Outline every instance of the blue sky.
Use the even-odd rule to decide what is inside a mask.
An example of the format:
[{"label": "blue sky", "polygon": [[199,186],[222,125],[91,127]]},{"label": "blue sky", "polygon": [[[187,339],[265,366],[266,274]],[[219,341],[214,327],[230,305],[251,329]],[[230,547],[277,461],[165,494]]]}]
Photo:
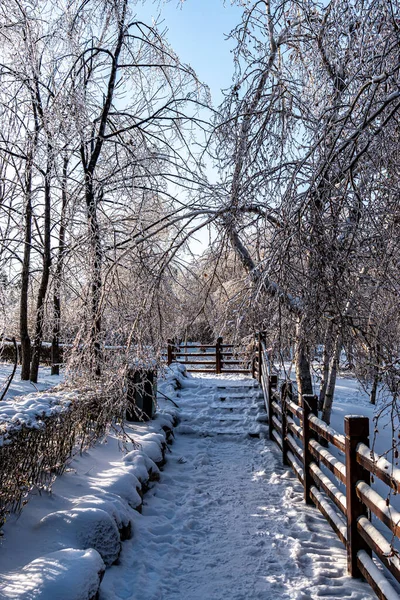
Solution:
[{"label": "blue sky", "polygon": [[[209,86],[211,92],[213,105],[217,107],[222,101],[223,95],[220,90],[230,88],[234,68],[232,51],[234,44],[232,40],[226,40],[226,36],[240,22],[242,11],[239,7],[230,5],[230,0],[187,0],[183,2],[177,0],[144,0],[143,5],[137,3],[136,10],[138,15],[148,22],[149,18],[159,16],[163,21],[163,26],[168,30],[167,38],[171,46],[178,55],[181,61],[191,65],[201,81]],[[195,237],[191,239],[190,244],[191,251],[200,255],[208,247],[210,231],[207,227],[196,233]],[[210,164],[207,170],[210,180],[215,180],[217,175]],[[211,237],[215,238],[215,231],[211,227]]]},{"label": "blue sky", "polygon": [[233,60],[231,52],[233,45],[232,41],[226,41],[225,37],[236,24],[240,23],[241,9],[236,6],[231,6],[230,1],[216,0],[186,0],[182,3],[177,0],[159,3],[146,0],[143,7],[137,6],[139,16],[143,10],[147,15],[156,16],[160,14],[168,31],[167,37],[170,44],[183,62],[189,63],[196,72],[199,78],[210,87],[214,105],[217,106],[222,100],[221,88],[228,88],[231,84],[233,69]]}]

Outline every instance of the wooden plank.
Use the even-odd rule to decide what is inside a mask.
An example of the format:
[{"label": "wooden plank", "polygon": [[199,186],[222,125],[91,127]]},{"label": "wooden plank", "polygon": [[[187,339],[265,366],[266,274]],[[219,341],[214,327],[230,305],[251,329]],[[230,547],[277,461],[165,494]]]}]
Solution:
[{"label": "wooden plank", "polygon": [[280,394],[281,416],[282,430],[281,434],[282,448],[282,461],[284,465],[289,465],[287,458],[287,454],[289,447],[287,441],[287,422],[286,424],[287,414],[286,407],[287,401],[290,401],[292,394],[292,387],[291,383],[286,381],[282,384]]},{"label": "wooden plank", "polygon": [[189,353],[177,352],[176,354],[175,352],[175,357],[189,357],[187,358],[196,357],[206,357],[215,358],[215,353]]},{"label": "wooden plank", "polygon": [[230,374],[228,373],[235,374],[247,374],[251,373],[251,369],[223,369],[225,368],[221,369],[221,373]]},{"label": "wooden plank", "polygon": [[262,374],[262,347],[261,343],[263,338],[266,334],[264,333],[259,332],[258,335],[257,354],[256,359],[258,367],[258,374],[257,378],[259,382],[259,384],[261,384]]},{"label": "wooden plank", "polygon": [[346,497],[334,484],[321,470],[316,463],[310,463],[310,473],[318,487],[323,489],[326,495],[332,500],[342,513],[346,516]]},{"label": "wooden plank", "polygon": [[394,552],[389,542],[385,538],[366,517],[360,517],[357,522],[357,527],[360,534],[371,549],[378,557],[379,559],[393,575],[396,579],[396,580],[400,582],[400,559]]},{"label": "wooden plank", "polygon": [[347,561],[348,571],[352,577],[360,577],[360,571],[358,565],[357,556],[359,551],[363,550],[370,554],[370,549],[359,534],[357,527],[357,519],[362,516],[367,516],[367,511],[364,504],[360,500],[358,492],[358,481],[363,480],[369,484],[370,480],[369,472],[357,463],[356,456],[356,448],[359,443],[363,443],[368,446],[369,426],[369,418],[360,416],[346,416],[344,422],[345,429],[346,487],[347,527]]},{"label": "wooden plank", "polygon": [[387,580],[382,572],[377,568],[372,559],[365,551],[362,550],[357,553],[357,565],[360,572],[372,588],[379,599],[380,600],[399,600],[399,596],[392,586]]},{"label": "wooden plank", "polygon": [[215,365],[215,361],[174,361],[178,364],[187,365],[208,365],[213,366]]},{"label": "wooden plank", "polygon": [[385,483],[392,489],[398,493],[400,493],[400,469],[384,458],[375,453],[363,444],[359,444],[356,450],[357,462],[367,470]]},{"label": "wooden plank", "polygon": [[221,363],[221,365],[238,365],[243,364],[243,361],[237,360],[222,360]]},{"label": "wooden plank", "polygon": [[179,347],[177,344],[177,347],[182,348],[189,348],[187,349],[194,348],[214,348],[215,350],[215,344],[179,344]]},{"label": "wooden plank", "polygon": [[281,439],[278,433],[274,430],[272,431],[272,435],[274,439],[274,440],[278,445],[281,450],[282,450],[282,444]]},{"label": "wooden plank", "polygon": [[356,485],[356,492],[359,499],[366,506],[389,528],[394,535],[400,539],[400,514],[396,509],[374,490],[365,481],[358,481]]},{"label": "wooden plank", "polygon": [[324,497],[315,486],[312,486],[310,490],[310,497],[314,503],[323,515],[344,545],[346,546],[347,540],[346,523],[342,516],[334,510],[333,506]]},{"label": "wooden plank", "polygon": [[327,449],[322,446],[315,440],[310,440],[309,445],[310,450],[313,455],[316,459],[324,464],[342,483],[346,483],[346,469],[345,465],[330,453]]},{"label": "wooden plank", "polygon": [[[291,450],[299,460],[301,463],[303,460],[303,449],[297,444],[295,440],[291,434],[286,435],[286,441],[288,445]],[[304,473],[304,467],[303,469],[303,475]]]},{"label": "wooden plank", "polygon": [[296,405],[292,400],[286,399],[285,402],[286,409],[293,414],[302,421],[303,415],[303,409]]},{"label": "wooden plank", "polygon": [[312,500],[310,494],[310,490],[313,483],[313,479],[310,470],[310,465],[312,461],[312,455],[310,450],[309,443],[314,437],[314,434],[310,428],[309,417],[318,413],[318,397],[315,395],[305,394],[301,397],[303,416],[302,422],[303,428],[303,463],[304,485],[304,499],[307,504],[312,504]]},{"label": "wooden plank", "polygon": [[280,422],[276,416],[274,414],[272,417],[272,422],[275,429],[277,431],[281,434],[282,432],[282,426]]},{"label": "wooden plank", "polygon": [[310,428],[323,438],[332,444],[339,449],[344,452],[345,450],[345,437],[337,432],[332,428],[328,426],[320,419],[314,415],[309,418]]},{"label": "wooden plank", "polygon": [[304,485],[303,470],[299,464],[297,462],[293,453],[289,450],[287,454],[287,457],[288,461],[294,472],[297,477],[302,485]]},{"label": "wooden plank", "polygon": [[279,415],[282,415],[282,410],[279,404],[275,401],[273,401],[271,405],[274,412]]},{"label": "wooden plank", "polygon": [[301,441],[303,441],[303,428],[298,425],[295,422],[292,418],[288,416],[287,419],[287,428]]},{"label": "wooden plank", "polygon": [[267,375],[267,402],[268,408],[269,430],[269,439],[272,440],[272,436],[273,426],[272,422],[273,406],[272,407],[274,390],[277,388],[278,382],[277,376],[271,376]]},{"label": "wooden plank", "polygon": [[268,405],[269,403],[269,399],[268,392],[269,388],[268,383],[266,379],[264,371],[262,371],[261,376],[261,388],[263,393],[264,401],[264,406],[266,411],[268,415],[268,421],[270,418]]}]

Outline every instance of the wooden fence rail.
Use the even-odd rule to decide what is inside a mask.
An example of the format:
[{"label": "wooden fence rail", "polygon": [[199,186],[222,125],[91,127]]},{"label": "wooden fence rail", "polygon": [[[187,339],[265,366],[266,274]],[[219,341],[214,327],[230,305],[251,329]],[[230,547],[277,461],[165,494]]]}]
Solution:
[{"label": "wooden fence rail", "polygon": [[[389,492],[400,493],[400,468],[373,452],[369,446],[369,418],[361,416],[346,416],[344,420],[344,436],[318,418],[317,397],[309,394],[297,399],[289,380],[278,386],[278,374],[273,372],[268,355],[264,333],[258,333],[253,356],[230,344],[223,344],[223,339],[219,337],[215,345],[193,344],[179,344],[168,339],[167,364],[174,362],[185,364],[189,371],[216,373],[238,373],[249,374],[258,380],[262,388],[268,418],[269,436],[280,448],[284,465],[291,467],[304,488],[304,499],[307,504],[314,504],[324,516],[346,548],[348,572],[353,577],[364,576],[380,600],[400,600],[399,596],[379,563],[400,583],[400,555],[388,540],[400,537],[400,513],[389,502]],[[388,495],[385,499],[371,486],[372,476],[382,481],[388,487]],[[371,514],[379,521],[387,535],[383,534],[371,520]]]},{"label": "wooden fence rail", "polygon": [[[290,382],[284,382],[278,390],[278,376],[272,371],[264,338],[260,333],[255,360],[254,376],[261,382],[269,424],[269,437],[276,442],[282,453],[283,462],[291,467],[304,488],[304,498],[306,503],[315,505],[324,516],[346,548],[349,574],[354,577],[363,576],[381,600],[392,600],[400,598],[381,568],[372,560],[372,553],[400,583],[400,556],[386,538],[371,521],[371,513],[387,528],[388,538],[400,537],[400,513],[383,497],[371,487],[371,475],[379,479],[396,493],[400,493],[400,469],[385,459],[380,457],[369,448],[369,418],[361,416],[346,416],[344,420],[345,436],[337,432],[318,418],[316,396],[308,395],[296,400]],[[331,451],[330,444],[340,452]]]},{"label": "wooden fence rail", "polygon": [[214,345],[206,344],[184,344],[180,342],[176,342],[170,339],[167,342],[167,364],[169,365],[173,362],[184,364],[189,372],[208,373],[214,373],[218,374],[227,373],[238,373],[251,375],[253,372],[253,361],[249,360],[246,351],[231,344],[223,344],[223,337],[219,337]]}]

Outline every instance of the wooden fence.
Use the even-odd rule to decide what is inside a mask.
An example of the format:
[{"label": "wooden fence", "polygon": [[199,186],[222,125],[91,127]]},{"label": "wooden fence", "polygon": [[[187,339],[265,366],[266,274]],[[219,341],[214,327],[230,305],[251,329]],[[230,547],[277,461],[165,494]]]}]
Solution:
[{"label": "wooden fence", "polygon": [[245,350],[239,348],[232,344],[223,344],[223,337],[219,337],[214,345],[185,343],[168,340],[167,353],[167,364],[169,365],[173,362],[180,364],[184,364],[189,372],[208,373],[217,373],[215,374],[230,373],[253,374],[253,368],[255,363]]},{"label": "wooden fence", "polygon": [[[254,373],[262,386],[269,422],[269,437],[276,442],[282,453],[283,463],[291,467],[304,488],[304,499],[307,504],[314,504],[324,516],[347,549],[348,573],[354,577],[364,576],[380,599],[389,600],[399,599],[399,596],[385,575],[383,569],[378,567],[372,559],[372,553],[400,583],[400,557],[386,538],[371,521],[371,513],[385,526],[389,538],[400,538],[400,513],[390,504],[389,495],[386,499],[370,486],[373,476],[387,485],[387,492],[400,493],[400,469],[371,450],[369,446],[369,418],[361,416],[345,416],[344,421],[344,435],[337,432],[317,417],[317,396],[308,395],[296,400],[290,381],[279,386],[277,374],[272,373],[264,339],[260,333]],[[333,451],[329,443],[338,450]]]}]

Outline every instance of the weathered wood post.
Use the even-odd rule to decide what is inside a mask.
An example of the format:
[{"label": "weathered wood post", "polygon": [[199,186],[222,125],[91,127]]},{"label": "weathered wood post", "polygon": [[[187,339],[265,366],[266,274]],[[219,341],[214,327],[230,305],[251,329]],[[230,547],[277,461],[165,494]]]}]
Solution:
[{"label": "weathered wood post", "polygon": [[273,424],[272,419],[273,411],[272,407],[273,397],[273,391],[277,390],[278,382],[278,375],[270,375],[268,379],[268,415],[269,435],[269,439],[272,440],[273,438],[272,432],[273,430]]},{"label": "weathered wood post", "polygon": [[253,379],[255,378],[256,374],[256,358],[257,357],[253,356],[251,362],[251,375]]},{"label": "weathered wood post", "polygon": [[292,399],[292,386],[291,382],[283,382],[281,389],[281,408],[282,412],[281,416],[282,430],[281,436],[282,450],[282,459],[284,465],[289,466],[289,463],[287,457],[287,452],[289,451],[289,447],[287,441],[287,418],[286,403],[286,399]]},{"label": "weathered wood post", "polygon": [[310,427],[309,418],[311,414],[318,416],[318,397],[315,395],[308,395],[304,394],[301,400],[301,404],[303,411],[303,421],[302,425],[303,433],[303,465],[304,487],[304,499],[307,504],[313,504],[310,494],[310,490],[313,483],[313,479],[310,470],[310,463],[312,462],[313,458],[309,448],[309,440],[314,437],[313,433]]},{"label": "weathered wood post", "polygon": [[127,404],[126,419],[131,422],[140,421],[146,421],[153,418],[155,411],[157,388],[157,373],[156,369],[146,370],[131,369],[127,376]]},{"label": "weathered wood post", "polygon": [[221,373],[222,363],[222,359],[221,355],[222,351],[221,347],[223,342],[223,338],[219,337],[216,342],[216,374],[220,374]]},{"label": "weathered wood post", "polygon": [[170,339],[168,339],[167,342],[167,365],[170,365],[173,361],[173,341]]},{"label": "weathered wood post", "polygon": [[364,516],[368,517],[368,511],[364,504],[360,501],[357,495],[356,488],[357,482],[361,480],[370,485],[370,473],[357,462],[356,451],[358,444],[362,443],[369,447],[369,418],[361,416],[346,416],[344,421],[345,437],[346,483],[347,530],[347,564],[349,574],[353,577],[362,577],[361,573],[357,565],[357,552],[364,549],[371,556],[371,551],[358,532],[357,527],[357,521],[360,516]]}]

